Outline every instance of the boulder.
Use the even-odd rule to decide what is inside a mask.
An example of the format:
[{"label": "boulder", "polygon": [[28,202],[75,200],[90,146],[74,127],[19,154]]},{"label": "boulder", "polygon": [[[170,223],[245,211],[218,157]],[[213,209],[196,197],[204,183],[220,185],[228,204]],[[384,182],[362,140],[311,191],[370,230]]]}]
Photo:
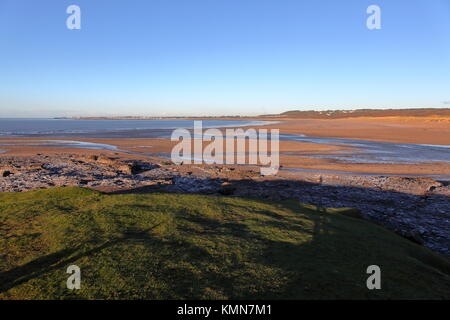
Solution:
[{"label": "boulder", "polygon": [[7,170],[0,170],[0,175],[3,177],[7,177],[11,175],[12,173],[11,171]]},{"label": "boulder", "polygon": [[234,187],[231,183],[227,182],[223,182],[225,183],[222,183],[220,189],[218,191],[220,194],[225,195],[232,195],[236,191],[236,187]]},{"label": "boulder", "polygon": [[141,171],[141,167],[138,165],[133,163],[129,164],[122,164],[124,163],[120,164],[116,167],[118,171],[128,175],[133,175],[138,173]]}]

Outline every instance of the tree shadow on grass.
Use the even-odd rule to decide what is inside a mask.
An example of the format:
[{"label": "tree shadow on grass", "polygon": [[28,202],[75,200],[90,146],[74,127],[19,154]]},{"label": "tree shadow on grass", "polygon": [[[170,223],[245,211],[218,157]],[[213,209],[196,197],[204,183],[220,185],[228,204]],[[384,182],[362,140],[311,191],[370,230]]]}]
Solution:
[{"label": "tree shadow on grass", "polygon": [[68,265],[84,257],[91,256],[103,250],[126,241],[135,240],[152,239],[151,235],[147,233],[159,226],[159,224],[145,230],[129,230],[124,232],[122,236],[110,240],[92,249],[86,250],[81,246],[73,248],[67,248],[45,256],[36,259],[19,267],[6,271],[0,273],[0,293],[5,292],[14,287],[28,281],[39,277],[47,273],[58,269]]}]

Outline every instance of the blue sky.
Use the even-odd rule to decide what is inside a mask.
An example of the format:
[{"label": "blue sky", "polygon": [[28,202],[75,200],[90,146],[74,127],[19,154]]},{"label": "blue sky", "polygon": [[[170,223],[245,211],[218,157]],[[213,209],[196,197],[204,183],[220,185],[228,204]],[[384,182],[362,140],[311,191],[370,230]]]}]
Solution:
[{"label": "blue sky", "polygon": [[[281,112],[292,109],[331,109],[433,107],[449,107],[450,95],[450,1],[446,0],[341,0],[145,0],[112,1],[100,0],[0,0],[0,117],[40,117],[70,115],[211,115],[235,114],[250,115]],[[366,29],[367,7],[372,4],[380,5],[382,12],[382,30]],[[66,9],[71,3],[81,7],[81,30],[67,30],[66,25]]]}]

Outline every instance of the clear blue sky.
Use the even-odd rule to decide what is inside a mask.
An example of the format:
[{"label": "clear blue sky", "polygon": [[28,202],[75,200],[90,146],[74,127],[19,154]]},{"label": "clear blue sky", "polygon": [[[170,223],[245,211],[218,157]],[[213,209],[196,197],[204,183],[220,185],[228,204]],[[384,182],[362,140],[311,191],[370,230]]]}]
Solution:
[{"label": "clear blue sky", "polygon": [[[326,109],[430,107],[450,107],[450,0],[308,0],[130,0],[126,1],[98,0],[0,0],[0,117],[24,116],[37,117],[68,115],[175,115],[202,114],[206,115],[275,113],[293,109]],[[369,31],[366,27],[366,9],[373,3],[382,8],[382,30]],[[66,8],[72,4],[79,5],[82,12],[82,30],[66,29]]]}]

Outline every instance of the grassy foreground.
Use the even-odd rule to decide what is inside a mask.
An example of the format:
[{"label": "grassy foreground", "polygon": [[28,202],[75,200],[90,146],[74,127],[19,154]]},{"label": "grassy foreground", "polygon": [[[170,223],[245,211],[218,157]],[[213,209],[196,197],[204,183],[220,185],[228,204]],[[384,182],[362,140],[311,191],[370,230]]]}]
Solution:
[{"label": "grassy foreground", "polygon": [[[333,299],[346,298],[369,299],[392,299],[450,298],[450,263],[445,259],[382,228],[363,220],[349,217],[345,209],[325,209],[288,202],[272,203],[247,199],[191,195],[159,194],[135,195],[106,195],[90,190],[75,188],[57,188],[23,193],[0,193],[0,299],[266,299]],[[380,265],[382,272],[382,289],[369,291],[366,286],[366,269],[371,264]],[[72,291],[66,289],[67,267],[74,264],[80,266],[82,275],[81,289]]]}]

